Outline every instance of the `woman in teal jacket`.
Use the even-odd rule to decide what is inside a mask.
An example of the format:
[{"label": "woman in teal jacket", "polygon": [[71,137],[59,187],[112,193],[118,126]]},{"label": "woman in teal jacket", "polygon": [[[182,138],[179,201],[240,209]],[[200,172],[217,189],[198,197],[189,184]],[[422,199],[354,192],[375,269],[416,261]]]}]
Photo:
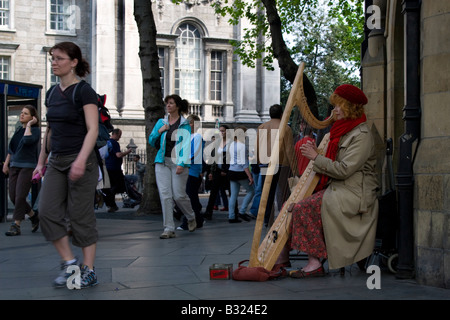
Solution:
[{"label": "woman in teal jacket", "polygon": [[153,129],[149,137],[149,144],[158,149],[155,159],[155,175],[162,206],[164,231],[159,238],[164,239],[175,238],[175,226],[173,218],[173,211],[175,203],[187,218],[189,231],[194,231],[196,227],[195,215],[192,208],[189,197],[186,192],[186,185],[189,173],[190,159],[190,125],[183,115],[188,112],[188,101],[175,94],[167,96],[164,100],[166,107],[167,114],[163,119],[159,119]]}]

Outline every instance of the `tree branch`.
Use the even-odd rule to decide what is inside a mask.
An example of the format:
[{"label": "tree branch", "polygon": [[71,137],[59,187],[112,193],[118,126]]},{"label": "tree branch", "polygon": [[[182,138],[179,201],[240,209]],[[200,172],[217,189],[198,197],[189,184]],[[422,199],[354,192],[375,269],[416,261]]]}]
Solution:
[{"label": "tree branch", "polygon": [[[285,78],[292,84],[294,81],[298,68],[298,66],[292,58],[283,37],[281,19],[278,13],[275,0],[261,0],[266,10],[267,19],[269,24],[272,41],[272,46],[274,57],[278,60],[279,66],[282,71]],[[303,74],[304,89],[308,104],[311,110],[316,117],[318,117],[317,98],[313,85],[305,74]]]}]

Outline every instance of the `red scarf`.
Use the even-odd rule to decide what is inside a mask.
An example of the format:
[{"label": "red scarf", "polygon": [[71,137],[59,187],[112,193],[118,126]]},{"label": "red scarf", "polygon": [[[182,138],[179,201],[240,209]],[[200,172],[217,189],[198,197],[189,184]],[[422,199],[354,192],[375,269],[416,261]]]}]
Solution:
[{"label": "red scarf", "polygon": [[[337,153],[339,146],[339,142],[341,137],[349,132],[354,128],[367,120],[364,113],[360,118],[356,119],[343,119],[335,121],[332,126],[330,130],[330,139],[325,156],[333,161],[335,161]],[[329,177],[325,175],[321,175],[319,183],[315,190],[315,192],[319,191],[325,188]]]}]

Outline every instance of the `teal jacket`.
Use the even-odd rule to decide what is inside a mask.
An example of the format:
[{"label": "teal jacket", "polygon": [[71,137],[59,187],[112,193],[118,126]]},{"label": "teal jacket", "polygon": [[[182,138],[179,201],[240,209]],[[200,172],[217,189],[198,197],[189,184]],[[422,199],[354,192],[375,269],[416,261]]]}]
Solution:
[{"label": "teal jacket", "polygon": [[[191,142],[190,133],[191,128],[188,121],[181,115],[180,124],[177,130],[175,131],[176,137],[175,153],[176,157],[175,161],[176,165],[186,167],[190,167]],[[164,163],[166,144],[166,131],[161,134],[158,131],[163,125],[168,124],[168,117],[166,117],[158,120],[153,129],[149,137],[149,144],[154,147],[158,149],[158,151],[154,161],[154,163]],[[157,145],[159,140],[161,142]]]}]

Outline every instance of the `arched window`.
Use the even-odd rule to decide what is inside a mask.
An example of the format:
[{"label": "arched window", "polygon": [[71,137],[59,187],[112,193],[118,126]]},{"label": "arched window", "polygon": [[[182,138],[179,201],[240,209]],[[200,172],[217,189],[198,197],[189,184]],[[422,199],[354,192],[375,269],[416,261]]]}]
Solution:
[{"label": "arched window", "polygon": [[201,40],[199,31],[195,26],[185,23],[179,26],[176,33],[180,36],[176,39],[175,62],[175,93],[180,95],[181,97],[190,101],[199,101],[200,99],[201,48]]}]

